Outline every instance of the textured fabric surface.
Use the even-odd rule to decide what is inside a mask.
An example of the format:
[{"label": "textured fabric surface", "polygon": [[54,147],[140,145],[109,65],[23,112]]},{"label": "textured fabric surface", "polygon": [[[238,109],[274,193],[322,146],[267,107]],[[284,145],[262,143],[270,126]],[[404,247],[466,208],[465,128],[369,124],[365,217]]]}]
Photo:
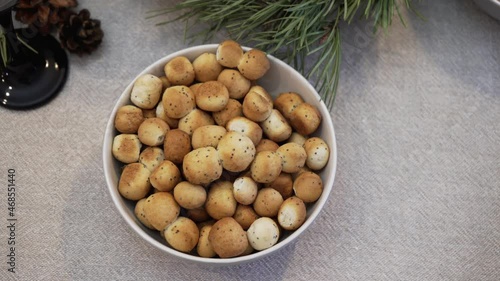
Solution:
[{"label": "textured fabric surface", "polygon": [[[423,21],[413,15],[408,17],[405,27],[396,20],[389,32],[372,35],[370,23],[362,22],[343,27],[343,59],[341,83],[332,116],[335,126],[338,145],[338,169],[333,191],[323,211],[299,240],[278,253],[252,263],[230,267],[203,267],[171,257],[146,243],[128,227],[112,203],[104,180],[101,151],[105,124],[120,93],[141,70],[159,58],[187,46],[183,41],[183,25],[179,23],[156,27],[156,20],[145,20],[146,10],[170,5],[174,1],[80,1],[80,8],[87,7],[95,18],[101,19],[105,35],[102,47],[90,57],[71,56],[69,80],[60,95],[47,105],[31,111],[13,111],[0,108],[0,222],[0,280],[500,280],[500,23],[485,14],[470,1],[449,0],[424,2],[417,7],[427,19]],[[8,168],[16,168],[17,200],[17,274],[7,273],[7,172]]]}]

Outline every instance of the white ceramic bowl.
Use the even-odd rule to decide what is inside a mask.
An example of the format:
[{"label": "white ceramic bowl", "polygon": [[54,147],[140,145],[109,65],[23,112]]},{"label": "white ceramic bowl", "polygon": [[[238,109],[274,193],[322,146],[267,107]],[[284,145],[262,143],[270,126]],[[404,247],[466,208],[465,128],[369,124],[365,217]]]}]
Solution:
[{"label": "white ceramic bowl", "polygon": [[475,3],[482,9],[491,16],[497,19],[498,20],[500,20],[500,0],[474,0]]},{"label": "white ceramic bowl", "polygon": [[[124,165],[115,160],[112,154],[112,141],[117,132],[114,127],[114,117],[119,107],[131,103],[129,97],[134,82],[129,84],[118,99],[108,121],[104,136],[103,153],[104,172],[109,191],[113,202],[122,216],[131,228],[142,238],[155,247],[171,255],[187,260],[200,263],[215,265],[233,264],[251,261],[277,251],[284,247],[299,237],[312,223],[326,203],[333,186],[336,169],[337,156],[335,134],[329,111],[315,90],[304,77],[291,67],[283,62],[269,55],[271,67],[264,77],[259,80],[258,84],[262,86],[275,98],[279,93],[293,91],[301,94],[305,101],[315,105],[321,113],[323,118],[320,126],[314,135],[319,136],[327,142],[331,151],[328,165],[320,172],[324,185],[324,189],[320,198],[313,204],[307,207],[307,218],[303,225],[296,231],[283,235],[278,243],[271,248],[245,256],[225,259],[217,258],[205,258],[180,252],[168,246],[165,240],[160,236],[158,231],[153,231],[143,226],[134,215],[135,202],[124,199],[119,193],[117,188],[121,169]],[[173,58],[177,56],[185,56],[191,60],[203,53],[208,52],[216,53],[217,45],[212,44],[188,48],[169,55],[157,61],[141,72],[138,76],[148,73],[160,76],[164,74],[164,65]],[[321,228],[321,225],[314,225],[315,228]]]}]

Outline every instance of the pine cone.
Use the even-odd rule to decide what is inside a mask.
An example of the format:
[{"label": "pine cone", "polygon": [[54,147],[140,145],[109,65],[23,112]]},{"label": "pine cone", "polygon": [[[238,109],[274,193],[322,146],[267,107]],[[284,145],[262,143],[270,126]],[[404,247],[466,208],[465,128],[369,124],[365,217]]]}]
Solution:
[{"label": "pine cone", "polygon": [[89,54],[97,48],[102,41],[104,34],[100,26],[100,20],[90,19],[90,13],[87,9],[83,9],[77,14],[73,13],[68,18],[60,27],[59,32],[59,39],[63,47],[74,53],[81,55],[85,53]]},{"label": "pine cone", "polygon": [[17,20],[34,28],[43,34],[49,34],[53,26],[54,26],[65,21],[68,14],[69,8],[76,7],[78,4],[77,0],[20,0],[16,6],[16,20]]}]

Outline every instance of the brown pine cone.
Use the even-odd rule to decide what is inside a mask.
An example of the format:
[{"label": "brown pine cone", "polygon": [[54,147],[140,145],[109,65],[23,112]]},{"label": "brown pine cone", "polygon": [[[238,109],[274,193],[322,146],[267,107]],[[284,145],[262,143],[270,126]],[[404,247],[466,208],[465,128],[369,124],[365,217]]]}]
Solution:
[{"label": "brown pine cone", "polygon": [[43,34],[47,34],[51,31],[52,27],[64,21],[68,13],[68,9],[77,6],[78,4],[77,0],[20,0],[15,8],[16,12],[15,19],[34,28]]},{"label": "brown pine cone", "polygon": [[63,47],[74,53],[81,55],[85,53],[89,54],[97,48],[102,41],[104,34],[100,26],[100,20],[90,19],[90,13],[87,9],[83,9],[78,14],[72,13],[68,18],[59,28],[59,39]]}]

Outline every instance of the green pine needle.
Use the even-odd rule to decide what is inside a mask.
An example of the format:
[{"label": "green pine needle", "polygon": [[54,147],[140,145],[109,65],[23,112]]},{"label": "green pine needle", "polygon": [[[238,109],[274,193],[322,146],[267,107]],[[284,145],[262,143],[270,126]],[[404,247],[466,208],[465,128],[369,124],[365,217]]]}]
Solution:
[{"label": "green pine needle", "polygon": [[[0,25],[0,55],[2,58],[2,62],[4,67],[6,67],[11,59],[9,55],[7,44],[7,35],[4,29]],[[38,51],[33,48],[16,33],[16,37],[20,43],[24,45],[26,48],[35,53],[38,54]]]},{"label": "green pine needle", "polygon": [[0,55],[2,58],[3,66],[6,67],[7,65],[8,60],[7,45],[7,41],[6,34],[3,28],[0,25]]},{"label": "green pine needle", "polygon": [[[352,22],[357,15],[373,20],[375,33],[379,27],[385,30],[391,25],[393,16],[397,15],[400,21],[405,24],[402,14],[402,7],[418,14],[412,6],[412,0],[269,0],[184,0],[172,7],[149,12],[148,18],[155,17],[166,14],[177,14],[172,20],[158,23],[163,24],[175,21],[184,21],[186,37],[194,41],[198,39],[209,42],[218,32],[225,31],[230,38],[246,45],[261,49],[279,58],[292,65],[308,79],[315,82],[315,86],[327,106],[333,107],[339,81],[341,54],[341,39],[339,25],[341,21]],[[316,60],[312,66],[306,66],[306,60],[309,56]]]}]

